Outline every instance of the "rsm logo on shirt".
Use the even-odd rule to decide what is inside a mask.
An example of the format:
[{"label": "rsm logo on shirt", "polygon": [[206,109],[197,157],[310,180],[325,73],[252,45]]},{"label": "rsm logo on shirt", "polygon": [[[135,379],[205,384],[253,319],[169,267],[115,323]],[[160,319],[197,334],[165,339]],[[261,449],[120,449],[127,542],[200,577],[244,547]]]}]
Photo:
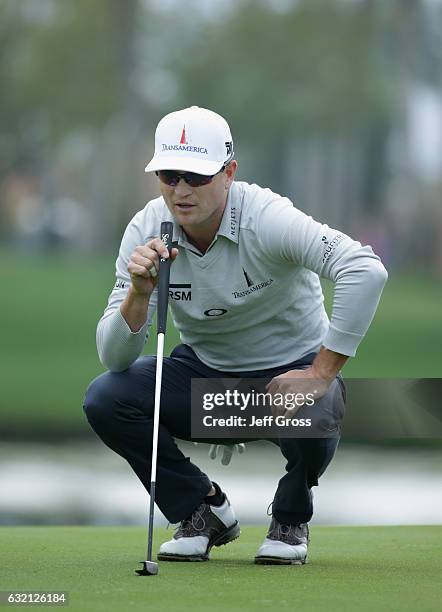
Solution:
[{"label": "rsm logo on shirt", "polygon": [[191,283],[187,284],[169,284],[169,298],[178,301],[191,301]]}]

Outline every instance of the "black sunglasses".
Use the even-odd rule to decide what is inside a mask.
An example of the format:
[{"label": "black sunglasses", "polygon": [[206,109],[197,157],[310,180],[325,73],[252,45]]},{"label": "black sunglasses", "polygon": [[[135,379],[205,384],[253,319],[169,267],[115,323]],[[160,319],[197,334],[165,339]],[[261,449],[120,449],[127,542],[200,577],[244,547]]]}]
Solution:
[{"label": "black sunglasses", "polygon": [[216,175],[223,172],[232,159],[229,159],[215,175],[204,175],[192,172],[180,172],[173,170],[160,170],[155,172],[159,179],[165,184],[172,187],[176,187],[182,178],[190,187],[199,187],[205,185],[210,184]]}]

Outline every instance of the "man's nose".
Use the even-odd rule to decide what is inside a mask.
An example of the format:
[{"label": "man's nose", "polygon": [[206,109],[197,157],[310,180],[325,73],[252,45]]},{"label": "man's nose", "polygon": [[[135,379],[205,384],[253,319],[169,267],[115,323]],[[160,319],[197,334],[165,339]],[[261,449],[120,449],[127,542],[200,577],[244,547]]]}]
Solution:
[{"label": "man's nose", "polygon": [[186,182],[183,178],[180,178],[175,188],[175,193],[180,196],[184,196],[189,195],[192,193],[192,188]]}]

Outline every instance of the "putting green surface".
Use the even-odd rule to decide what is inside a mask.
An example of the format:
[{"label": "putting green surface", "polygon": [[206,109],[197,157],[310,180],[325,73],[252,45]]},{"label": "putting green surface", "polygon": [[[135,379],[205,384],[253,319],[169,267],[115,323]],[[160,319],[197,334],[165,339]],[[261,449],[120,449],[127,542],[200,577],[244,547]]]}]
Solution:
[{"label": "putting green surface", "polygon": [[[240,539],[222,548],[212,550],[211,561],[203,563],[160,563],[159,575],[152,577],[138,577],[134,572],[145,553],[146,529],[122,527],[0,527],[0,590],[25,591],[69,591],[69,605],[61,609],[84,611],[164,610],[173,611],[263,610],[392,611],[412,610],[421,612],[440,609],[442,594],[440,575],[442,552],[442,526],[384,527],[312,527],[309,562],[306,566],[254,566],[253,557],[266,531],[266,526],[243,527]],[[156,529],[154,542],[156,550],[162,541],[171,537],[173,530]]]}]

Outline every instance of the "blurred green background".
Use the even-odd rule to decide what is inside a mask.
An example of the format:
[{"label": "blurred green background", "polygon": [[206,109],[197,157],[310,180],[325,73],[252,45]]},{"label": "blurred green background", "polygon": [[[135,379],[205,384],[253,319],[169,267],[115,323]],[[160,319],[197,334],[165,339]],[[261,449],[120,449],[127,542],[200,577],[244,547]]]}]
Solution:
[{"label": "blurred green background", "polygon": [[[52,431],[86,432],[81,406],[86,384],[102,370],[95,350],[95,328],[113,284],[113,269],[122,232],[134,213],[158,193],[155,177],[145,175],[142,169],[152,153],[155,124],[165,113],[194,103],[221,112],[231,124],[241,181],[257,182],[290,197],[300,209],[370,245],[382,258],[391,275],[374,322],[357,355],[344,369],[350,377],[441,377],[442,315],[442,85],[441,58],[442,3],[438,1],[324,0],[187,0],[185,11],[176,0],[38,0],[3,0],[0,9],[0,270],[2,301],[0,428],[3,435],[41,435]],[[168,337],[168,350],[179,340],[171,327]],[[326,286],[328,306],[333,288]],[[145,351],[154,351],[152,339]]]},{"label": "blurred green background", "polygon": [[[6,316],[0,351],[2,367],[2,425],[4,433],[31,429],[36,436],[65,429],[74,434],[87,429],[81,410],[84,393],[89,381],[104,370],[98,361],[95,348],[95,326],[105,304],[107,294],[113,284],[113,257],[66,257],[62,255],[30,258],[5,252],[0,253],[0,269],[7,291],[3,300]],[[345,366],[345,376],[363,378],[412,378],[441,376],[442,316],[442,285],[428,275],[411,275],[397,274],[391,278],[384,292],[380,308],[369,333],[359,348],[357,356]],[[165,351],[169,351],[180,341],[169,317]],[[156,335],[154,327],[143,352],[152,354],[156,353]],[[330,311],[333,288],[330,282],[325,287],[327,307]]]}]

